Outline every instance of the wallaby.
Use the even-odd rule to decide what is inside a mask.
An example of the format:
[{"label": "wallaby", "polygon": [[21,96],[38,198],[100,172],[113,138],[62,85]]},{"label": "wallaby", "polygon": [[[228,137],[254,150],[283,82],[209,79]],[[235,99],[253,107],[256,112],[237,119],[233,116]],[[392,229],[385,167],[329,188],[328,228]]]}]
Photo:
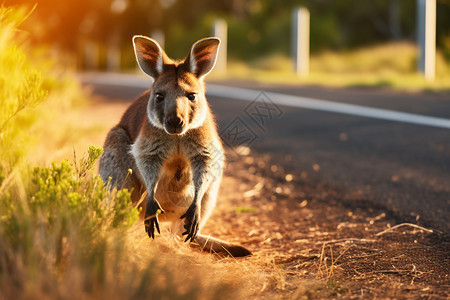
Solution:
[{"label": "wallaby", "polygon": [[149,237],[155,239],[155,230],[160,233],[159,221],[172,223],[171,229],[173,233],[181,237],[186,236],[185,242],[189,241],[193,247],[201,247],[203,250],[237,257],[251,255],[250,251],[241,246],[199,234],[215,206],[224,164],[224,153],[216,125],[205,96],[204,77],[214,68],[220,42],[218,38],[205,38],[195,43],[185,59],[181,61],[175,61],[169,58],[155,40],[144,36],[133,36],[133,43],[138,65],[143,72],[154,79],[151,88],[131,104],[118,124],[108,133],[104,146],[104,152],[100,160],[100,176],[113,187],[131,189],[134,202],[138,201],[147,191],[144,225]]}]

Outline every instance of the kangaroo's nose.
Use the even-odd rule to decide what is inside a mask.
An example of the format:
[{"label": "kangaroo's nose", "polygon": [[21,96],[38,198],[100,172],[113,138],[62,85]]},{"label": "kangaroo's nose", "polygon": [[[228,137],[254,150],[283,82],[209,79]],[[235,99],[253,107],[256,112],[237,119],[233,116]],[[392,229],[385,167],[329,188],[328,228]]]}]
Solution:
[{"label": "kangaroo's nose", "polygon": [[170,117],[166,119],[166,128],[169,132],[170,133],[174,134],[181,133],[184,123],[183,119],[175,115],[174,116],[170,116]]},{"label": "kangaroo's nose", "polygon": [[177,116],[173,116],[169,117],[166,121],[168,123],[166,124],[173,127],[177,127],[183,125],[183,120]]}]

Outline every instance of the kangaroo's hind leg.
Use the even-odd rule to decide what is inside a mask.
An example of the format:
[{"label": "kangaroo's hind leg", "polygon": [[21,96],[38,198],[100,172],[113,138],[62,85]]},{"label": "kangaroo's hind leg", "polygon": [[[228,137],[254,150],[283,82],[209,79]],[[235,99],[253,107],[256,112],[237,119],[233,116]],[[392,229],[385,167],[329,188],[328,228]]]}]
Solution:
[{"label": "kangaroo's hind leg", "polygon": [[[118,189],[126,188],[132,192],[131,196],[133,203],[138,202],[144,190],[143,186],[138,178],[138,171],[135,160],[130,152],[132,142],[127,132],[122,127],[116,126],[108,134],[105,142],[103,155],[100,159],[99,173],[105,184],[109,182],[111,188],[115,187]],[[128,169],[132,170],[131,175]]]},{"label": "kangaroo's hind leg", "polygon": [[194,243],[191,243],[191,247],[198,248],[204,251],[221,255],[236,257],[241,257],[251,255],[251,252],[245,248],[239,245],[233,244],[227,242],[201,233],[203,228],[205,224],[209,218],[216,204],[219,189],[221,180],[221,176],[214,179],[210,186],[204,195],[202,200],[201,213],[201,220],[199,226],[199,231],[194,240]]}]

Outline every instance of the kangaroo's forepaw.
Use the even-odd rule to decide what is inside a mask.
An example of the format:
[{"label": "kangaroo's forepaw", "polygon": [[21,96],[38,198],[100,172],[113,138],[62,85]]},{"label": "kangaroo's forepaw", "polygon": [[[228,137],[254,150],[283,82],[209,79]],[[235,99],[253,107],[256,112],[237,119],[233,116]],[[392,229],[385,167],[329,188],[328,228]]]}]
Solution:
[{"label": "kangaroo's forepaw", "polygon": [[144,222],[145,228],[145,230],[150,238],[155,238],[155,234],[154,229],[156,228],[157,232],[160,234],[159,222],[158,218],[158,214],[163,214],[164,212],[160,206],[156,201],[151,201],[147,204]]},{"label": "kangaroo's forepaw", "polygon": [[193,204],[188,209],[185,214],[180,217],[180,219],[186,218],[184,228],[187,230],[181,235],[187,235],[185,242],[190,241],[188,242],[192,242],[195,238],[198,232],[199,228],[200,212],[200,208],[199,210],[198,206]]}]

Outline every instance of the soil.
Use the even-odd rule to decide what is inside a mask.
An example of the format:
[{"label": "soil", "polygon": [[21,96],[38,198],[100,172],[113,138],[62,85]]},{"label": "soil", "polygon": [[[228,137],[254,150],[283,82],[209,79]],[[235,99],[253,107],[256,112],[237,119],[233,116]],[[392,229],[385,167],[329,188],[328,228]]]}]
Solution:
[{"label": "soil", "polygon": [[287,174],[284,170],[290,159],[281,162],[268,154],[251,153],[250,149],[245,149],[246,156],[229,158],[222,185],[218,206],[203,231],[212,233],[219,238],[239,243],[251,250],[255,256],[273,257],[285,272],[286,286],[275,293],[282,297],[297,298],[299,290],[298,283],[313,278],[323,281],[328,289],[326,297],[336,297],[348,299],[387,298],[404,299],[448,299],[450,288],[449,268],[450,262],[450,240],[447,234],[407,223],[392,213],[361,199],[347,199],[345,193],[309,177],[307,173],[299,170],[298,174]]}]

